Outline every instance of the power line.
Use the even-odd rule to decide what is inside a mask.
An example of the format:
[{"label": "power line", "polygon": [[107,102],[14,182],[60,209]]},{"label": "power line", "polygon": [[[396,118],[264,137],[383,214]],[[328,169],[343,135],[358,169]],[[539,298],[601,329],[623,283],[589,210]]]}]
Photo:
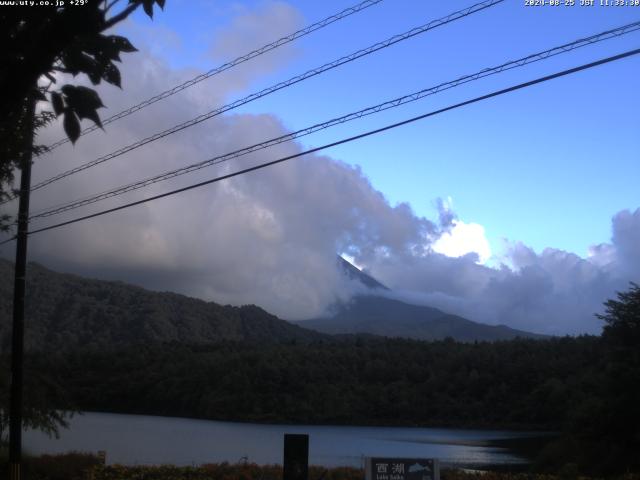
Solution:
[{"label": "power line", "polygon": [[236,158],[314,133],[327,128],[416,101],[420,99],[463,84],[533,63],[589,45],[630,33],[640,29],[640,21],[613,29],[540,52],[468,75],[388,101],[284,135],[200,162],[176,169],[103,192],[41,211],[32,215],[29,220],[48,217],[142,188],[147,186]]},{"label": "power line", "polygon": [[216,109],[134,143],[84,164],[54,176],[33,186],[30,191],[39,189],[54,182],[112,159],[122,155],[149,143],[190,127],[221,114],[317,75],[415,36],[503,2],[505,0],[486,0],[469,7],[452,13],[445,17],[430,22],[363,49],[289,79]]},{"label": "power line", "polygon": [[[366,0],[358,4],[350,7],[286,36],[212,69],[166,91],[160,93],[126,109],[102,121],[103,126],[116,121],[159,101],[171,96],[202,81],[266,53],[331,24],[382,2],[384,0]],[[48,152],[70,141],[68,138],[63,138],[47,147]],[[82,130],[81,135],[87,134],[100,128],[95,124]]]},{"label": "power line", "polygon": [[[121,210],[186,191],[241,175],[326,149],[377,134],[433,116],[501,95],[594,67],[639,54],[640,49],[636,49],[586,64],[522,83],[440,109],[383,127],[314,148],[292,155],[281,158],[208,180],[123,205],[38,229],[30,231],[29,235],[58,228]],[[10,242],[16,237],[3,241],[0,245]]]}]

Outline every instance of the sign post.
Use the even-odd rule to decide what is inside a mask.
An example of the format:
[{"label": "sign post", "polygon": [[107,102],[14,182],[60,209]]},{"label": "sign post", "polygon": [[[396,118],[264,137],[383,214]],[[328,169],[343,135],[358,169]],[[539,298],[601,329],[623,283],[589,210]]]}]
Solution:
[{"label": "sign post", "polygon": [[306,434],[284,434],[284,451],[283,474],[283,480],[308,480],[308,464],[309,436]]},{"label": "sign post", "polygon": [[439,461],[435,459],[397,458],[387,458],[367,457],[365,465],[365,480],[440,480],[440,470]]}]

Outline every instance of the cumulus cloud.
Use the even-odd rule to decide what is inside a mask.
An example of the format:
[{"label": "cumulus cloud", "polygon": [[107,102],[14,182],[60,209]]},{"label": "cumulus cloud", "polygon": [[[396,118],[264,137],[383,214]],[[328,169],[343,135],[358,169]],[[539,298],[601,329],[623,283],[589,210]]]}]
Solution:
[{"label": "cumulus cloud", "polygon": [[[629,275],[637,277],[640,270],[640,209],[637,209],[634,213],[627,210],[617,213],[613,220],[613,235],[612,240],[615,247],[615,260],[619,268]],[[606,253],[600,250],[601,255]]]},{"label": "cumulus cloud", "polygon": [[[263,4],[254,10],[238,5],[239,12],[229,24],[216,31],[212,39],[209,56],[217,62],[227,62],[275,41],[302,28],[304,24],[303,18],[299,11],[285,2],[276,1]],[[300,53],[295,42],[271,51],[235,68],[229,73],[237,87],[244,87],[259,75],[266,75],[287,64]]]},{"label": "cumulus cloud", "polygon": [[[320,315],[358,291],[337,269],[336,253],[345,253],[404,299],[421,302],[476,320],[546,333],[598,332],[599,326],[593,315],[604,301],[640,274],[640,210],[619,212],[613,219],[612,242],[593,247],[588,258],[549,248],[538,254],[520,242],[509,243],[504,265],[494,269],[480,263],[490,252],[481,226],[458,220],[449,201],[440,203],[436,221],[416,215],[408,203],[393,205],[375,189],[360,168],[322,155],[312,155],[176,196],[30,237],[30,258],[56,269],[102,278],[123,280],[159,290],[171,290],[219,302],[238,304],[255,303],[284,318],[299,319]],[[226,152],[287,133],[281,121],[272,115],[227,114],[137,150],[132,153],[56,183],[33,194],[32,212]],[[240,87],[281,67],[291,54],[286,52],[280,56],[266,57],[222,78],[213,78],[128,118],[81,139],[75,147],[67,145],[34,163],[34,183],[225,103]],[[100,92],[111,113],[188,79],[199,72],[172,69],[149,50],[127,56],[123,68],[124,92],[108,86]],[[246,11],[216,38],[216,55],[233,57],[247,36],[263,43],[299,27],[299,15],[285,4],[273,3],[257,11]],[[196,172],[46,221],[34,222],[34,228],[162,192],[301,151],[298,145],[290,143],[252,154],[229,163]],[[50,143],[63,135],[59,124],[39,134],[41,143]],[[12,255],[12,244],[0,250],[4,256]],[[275,31],[275,25],[285,25],[285,32]]]},{"label": "cumulus cloud", "polygon": [[395,296],[416,303],[432,305],[477,321],[493,324],[505,324],[515,328],[550,334],[598,333],[602,325],[593,314],[602,311],[602,302],[619,291],[627,289],[629,281],[638,281],[640,274],[637,239],[640,234],[640,208],[633,212],[625,210],[618,213],[612,219],[612,242],[593,246],[586,260],[572,253],[548,247],[539,254],[521,242],[510,243],[504,256],[506,262],[498,268],[491,268],[477,263],[478,257],[472,253],[456,258],[434,253],[419,257],[402,254],[356,258],[359,263],[365,265],[380,281],[396,289]]},{"label": "cumulus cloud", "polygon": [[485,230],[482,225],[475,223],[468,223],[458,220],[453,220],[451,229],[443,233],[433,245],[433,251],[444,254],[450,257],[460,257],[470,253],[475,253],[478,257],[478,262],[484,264],[491,256],[491,249],[488,241],[485,235]]}]

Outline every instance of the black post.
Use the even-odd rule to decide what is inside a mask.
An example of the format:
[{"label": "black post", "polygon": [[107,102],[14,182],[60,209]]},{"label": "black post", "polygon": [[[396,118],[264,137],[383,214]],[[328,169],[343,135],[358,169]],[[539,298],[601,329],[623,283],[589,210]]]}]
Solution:
[{"label": "black post", "polygon": [[308,434],[284,434],[284,451],[283,474],[283,480],[308,480],[308,460],[309,438]]},{"label": "black post", "polygon": [[25,148],[22,160],[18,216],[17,239],[14,282],[11,372],[9,444],[10,480],[21,480],[22,445],[23,387],[24,316],[25,304],[25,283],[30,190],[35,103],[35,97],[31,94],[27,99],[28,103],[25,120]]}]

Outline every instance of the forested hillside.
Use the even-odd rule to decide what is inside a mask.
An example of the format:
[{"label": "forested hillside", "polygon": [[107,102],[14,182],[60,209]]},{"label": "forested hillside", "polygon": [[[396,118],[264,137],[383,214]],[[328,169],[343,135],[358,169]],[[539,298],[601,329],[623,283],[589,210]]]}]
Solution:
[{"label": "forested hillside", "polygon": [[588,395],[598,356],[597,337],[540,341],[524,340],[507,342],[466,344],[449,341],[431,343],[384,339],[356,339],[339,343],[328,343],[250,346],[233,342],[207,346],[166,345],[162,347],[138,347],[110,353],[41,354],[29,358],[33,368],[60,380],[80,409],[133,413],[142,413],[230,420],[308,423],[444,426],[508,427],[558,429],[568,420],[567,413]]},{"label": "forested hillside", "polygon": [[[322,334],[304,329],[284,321],[253,305],[240,307],[224,306],[168,292],[154,292],[120,282],[110,282],[88,279],[73,275],[57,273],[31,262],[28,271],[25,341],[27,350],[59,351],[82,347],[90,349],[113,349],[139,344],[147,345],[173,341],[191,344],[207,344],[224,340],[259,342],[299,341],[304,342],[325,338]],[[0,258],[0,349],[6,352],[10,343],[11,312],[13,284],[13,264]]]}]

